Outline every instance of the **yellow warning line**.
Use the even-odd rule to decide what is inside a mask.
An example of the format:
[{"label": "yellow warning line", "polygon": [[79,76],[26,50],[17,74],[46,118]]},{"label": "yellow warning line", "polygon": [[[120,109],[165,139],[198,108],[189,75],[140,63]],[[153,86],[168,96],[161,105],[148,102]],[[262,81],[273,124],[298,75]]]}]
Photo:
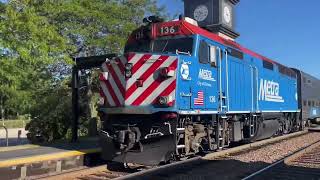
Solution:
[{"label": "yellow warning line", "polygon": [[95,149],[77,150],[64,152],[54,153],[42,155],[32,156],[22,158],[12,159],[8,160],[0,161],[0,168],[4,167],[8,167],[25,164],[29,164],[39,162],[52,160],[63,159],[69,157],[78,156],[92,153],[96,153],[101,152],[101,148],[97,148]]}]

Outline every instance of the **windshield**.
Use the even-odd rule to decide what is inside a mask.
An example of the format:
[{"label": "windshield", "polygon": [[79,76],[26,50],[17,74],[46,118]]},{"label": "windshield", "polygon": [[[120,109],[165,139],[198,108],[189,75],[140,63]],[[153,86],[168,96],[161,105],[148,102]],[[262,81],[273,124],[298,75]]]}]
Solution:
[{"label": "windshield", "polygon": [[192,54],[193,46],[193,38],[189,37],[188,38],[168,39],[160,39],[149,42],[147,41],[142,41],[127,45],[125,49],[125,52],[139,52],[158,53],[176,53],[176,51],[188,53]]}]

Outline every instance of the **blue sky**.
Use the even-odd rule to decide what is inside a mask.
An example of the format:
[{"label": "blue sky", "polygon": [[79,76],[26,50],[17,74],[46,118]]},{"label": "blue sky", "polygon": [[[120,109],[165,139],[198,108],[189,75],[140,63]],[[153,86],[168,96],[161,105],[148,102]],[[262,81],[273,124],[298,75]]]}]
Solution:
[{"label": "blue sky", "polygon": [[[310,74],[320,78],[320,1],[318,0],[299,1],[287,0],[269,0],[265,1],[257,0],[241,0],[237,7],[236,12],[237,18],[236,29],[241,35],[236,41],[248,48],[288,66],[298,68]],[[167,5],[167,9],[173,14],[179,12],[183,12],[183,3],[179,0],[159,0],[159,4],[163,4]]]}]

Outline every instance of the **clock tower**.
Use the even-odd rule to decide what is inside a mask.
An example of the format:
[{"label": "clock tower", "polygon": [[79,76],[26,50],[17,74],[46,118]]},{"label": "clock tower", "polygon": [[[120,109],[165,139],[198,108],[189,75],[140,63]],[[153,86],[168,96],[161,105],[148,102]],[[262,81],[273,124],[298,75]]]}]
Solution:
[{"label": "clock tower", "polygon": [[240,0],[184,0],[185,17],[186,16],[194,19],[198,22],[199,26],[217,34],[225,38],[235,40],[240,34],[235,31],[235,7]]}]

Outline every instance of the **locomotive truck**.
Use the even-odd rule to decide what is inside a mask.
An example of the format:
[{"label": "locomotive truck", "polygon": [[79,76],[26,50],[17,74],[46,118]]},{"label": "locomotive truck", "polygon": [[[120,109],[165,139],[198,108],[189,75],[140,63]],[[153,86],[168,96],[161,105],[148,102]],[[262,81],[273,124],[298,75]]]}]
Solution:
[{"label": "locomotive truck", "polygon": [[192,19],[182,17],[178,20],[165,22],[158,18],[152,17],[146,20],[146,24],[133,32],[126,43],[124,55],[107,59],[102,66],[102,71],[100,75],[102,103],[99,110],[104,125],[101,134],[101,142],[104,159],[121,162],[131,162],[152,165],[221,149],[229,146],[233,143],[255,141],[304,129],[305,121],[300,114],[301,98],[298,89],[297,72],[292,69],[252,51],[231,40],[224,38],[197,26],[197,22]]}]

